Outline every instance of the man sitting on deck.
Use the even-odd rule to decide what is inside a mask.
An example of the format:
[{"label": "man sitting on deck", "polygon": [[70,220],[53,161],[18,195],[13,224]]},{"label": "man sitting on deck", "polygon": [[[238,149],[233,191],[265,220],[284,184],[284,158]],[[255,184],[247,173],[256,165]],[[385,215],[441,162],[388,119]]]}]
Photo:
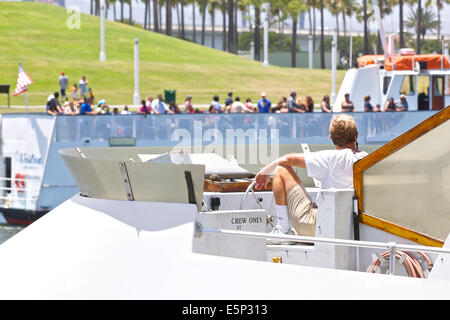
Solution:
[{"label": "man sitting on deck", "polygon": [[[295,153],[282,156],[264,167],[255,177],[255,188],[259,190],[267,186],[271,175],[273,174],[273,183],[272,183],[278,221],[272,233],[279,234],[294,234],[302,236],[315,236],[317,206],[306,191],[300,179],[292,168],[294,166],[306,169],[307,175],[321,181],[321,189],[344,189],[353,188],[353,163],[367,155],[367,153],[359,151],[357,142],[358,134],[356,121],[349,115],[341,114],[330,121],[330,137],[336,148],[335,150],[326,150],[308,153]],[[272,241],[271,244],[281,244]]]}]

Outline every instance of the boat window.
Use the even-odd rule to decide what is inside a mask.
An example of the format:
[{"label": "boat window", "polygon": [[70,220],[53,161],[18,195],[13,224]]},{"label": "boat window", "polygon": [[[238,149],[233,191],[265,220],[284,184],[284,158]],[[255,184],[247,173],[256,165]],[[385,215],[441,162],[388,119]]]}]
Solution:
[{"label": "boat window", "polygon": [[430,84],[430,77],[428,76],[419,75],[417,78],[417,86],[420,94],[420,92],[423,92],[427,94],[427,95],[429,94]]},{"label": "boat window", "polygon": [[433,96],[443,96],[443,84],[444,86],[443,82],[444,82],[442,77],[433,77]]},{"label": "boat window", "polygon": [[415,95],[415,76],[413,75],[405,75],[403,79],[402,84],[400,91],[401,94],[410,95]]},{"label": "boat window", "polygon": [[416,237],[424,236],[425,241],[435,241],[443,243],[450,232],[450,143],[450,107],[448,107],[382,147],[355,164],[355,191],[358,196],[360,211],[369,217],[379,219],[404,229],[399,232],[411,231],[417,233],[409,239],[422,243]]},{"label": "boat window", "polygon": [[383,94],[386,94],[389,88],[389,86],[391,82],[392,77],[388,76],[385,76],[383,79]]},{"label": "boat window", "polygon": [[446,75],[446,79],[445,82],[446,84],[445,95],[450,95],[450,75]]}]

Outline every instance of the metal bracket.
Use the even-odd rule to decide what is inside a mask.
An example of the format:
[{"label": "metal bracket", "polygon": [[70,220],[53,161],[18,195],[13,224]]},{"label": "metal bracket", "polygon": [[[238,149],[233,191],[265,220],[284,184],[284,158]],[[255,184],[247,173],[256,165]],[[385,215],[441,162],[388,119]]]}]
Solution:
[{"label": "metal bracket", "polygon": [[76,147],[75,149],[80,156],[81,157],[85,159],[87,158],[84,153],[83,153],[79,147]]},{"label": "metal bracket", "polygon": [[196,238],[200,238],[203,234],[202,230],[200,229],[202,229],[202,225],[199,223],[195,223],[195,231],[194,235]]},{"label": "metal bracket", "polygon": [[396,249],[397,243],[395,242],[390,242],[388,243],[389,249],[389,273],[390,275],[394,275],[395,273],[395,265]]},{"label": "metal bracket", "polygon": [[[310,150],[308,144],[304,143],[302,143],[301,146],[304,154],[310,153]],[[317,188],[321,188],[321,184],[320,181],[315,178],[313,178],[314,183]]]},{"label": "metal bracket", "polygon": [[124,162],[119,162],[119,166],[124,184],[125,189],[127,194],[127,199],[130,201],[134,201],[134,197],[130,183],[126,167],[126,163]]}]

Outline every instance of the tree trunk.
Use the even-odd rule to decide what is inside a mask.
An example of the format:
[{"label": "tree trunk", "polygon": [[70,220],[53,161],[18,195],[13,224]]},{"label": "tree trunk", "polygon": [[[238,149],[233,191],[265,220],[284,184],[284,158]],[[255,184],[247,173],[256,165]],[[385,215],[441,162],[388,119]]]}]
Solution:
[{"label": "tree trunk", "polygon": [[367,12],[367,0],[364,0],[363,3],[363,13],[364,31],[364,53],[365,55],[368,54],[369,47],[368,30],[367,19],[368,21]]},{"label": "tree trunk", "polygon": [[166,0],[166,35],[171,36],[172,34],[172,18],[170,0]]},{"label": "tree trunk", "polygon": [[123,1],[125,0],[120,0],[121,6],[121,21],[123,24],[124,20],[124,3]]},{"label": "tree trunk", "polygon": [[96,16],[100,16],[100,0],[95,0],[95,14]]},{"label": "tree trunk", "polygon": [[158,0],[153,0],[153,13],[154,27],[154,31],[156,32],[160,32],[159,26],[159,22],[158,11],[159,13],[158,6]]},{"label": "tree trunk", "polygon": [[180,3],[178,1],[176,4],[177,20],[178,37],[179,38],[181,39],[181,28],[180,19],[181,21],[180,16],[180,11],[179,7]]},{"label": "tree trunk", "polygon": [[311,7],[309,7],[308,12],[309,29],[309,35],[312,35],[312,22]]},{"label": "tree trunk", "polygon": [[316,9],[317,8],[313,7],[313,51],[315,51],[316,45]]},{"label": "tree trunk", "polygon": [[113,5],[113,18],[115,22],[116,20],[116,2],[114,2]]},{"label": "tree trunk", "polygon": [[184,7],[185,5],[184,0],[181,0],[181,37],[184,41],[185,37],[185,30],[184,13]]},{"label": "tree trunk", "polygon": [[342,12],[343,27],[344,37],[345,39],[346,37],[346,32],[347,34],[346,25],[346,16],[345,12]]},{"label": "tree trunk", "polygon": [[[437,6],[437,40],[439,43],[441,36],[441,17],[440,13],[441,7],[439,6]],[[443,52],[442,53],[443,55]]]},{"label": "tree trunk", "polygon": [[421,0],[418,0],[418,6],[417,25],[417,30],[416,49],[416,53],[419,54],[421,53],[421,35],[422,11]]},{"label": "tree trunk", "polygon": [[260,61],[261,59],[261,30],[260,32],[261,24],[260,9],[259,7],[255,5],[255,21],[254,40],[254,48],[255,60]]},{"label": "tree trunk", "polygon": [[132,21],[132,0],[130,0],[129,7],[129,22],[131,26],[133,22]]},{"label": "tree trunk", "polygon": [[279,11],[278,14],[278,21],[279,19],[278,28],[279,28],[278,32],[278,42],[279,40],[278,46],[278,50],[281,52],[283,49],[283,44],[284,34],[282,32],[282,27],[281,29],[282,24],[281,17],[281,11]]},{"label": "tree trunk", "polygon": [[211,22],[212,26],[211,43],[211,47],[214,48],[215,48],[215,9],[213,6],[211,9]]},{"label": "tree trunk", "polygon": [[195,18],[195,1],[193,1],[193,10],[192,8],[193,12],[193,38],[193,42],[196,42],[196,33]]},{"label": "tree trunk", "polygon": [[238,8],[239,0],[236,0],[236,2],[234,12],[234,28],[233,37],[235,53],[237,54],[238,52],[238,24],[237,20],[238,12]]},{"label": "tree trunk", "polygon": [[144,29],[147,29],[147,21],[148,23],[147,19],[148,5],[148,0],[145,1],[145,6],[144,13],[145,11],[144,18]]},{"label": "tree trunk", "polygon": [[151,4],[150,0],[146,0],[148,3],[148,14],[147,12],[148,20],[148,24],[147,22],[148,30],[152,29],[151,28]]},{"label": "tree trunk", "polygon": [[233,0],[228,0],[228,52],[233,53],[235,53],[234,43],[233,39],[234,27],[234,5]]},{"label": "tree trunk", "polygon": [[90,0],[90,14],[93,15],[93,1],[95,0]]},{"label": "tree trunk", "polygon": [[320,0],[320,6],[321,22],[321,26],[320,45],[320,64],[322,69],[325,69],[325,61],[324,42],[324,23],[323,4],[323,0]]},{"label": "tree trunk", "polygon": [[296,67],[296,54],[297,34],[297,15],[292,17],[292,31],[291,50],[291,67],[294,68]]},{"label": "tree trunk", "polygon": [[403,0],[399,0],[399,44],[400,48],[404,48],[405,46],[404,38],[403,25]]},{"label": "tree trunk", "polygon": [[225,0],[222,0],[222,13],[223,19],[222,38],[222,49],[223,51],[227,51],[227,42],[226,23],[226,5]]},{"label": "tree trunk", "polygon": [[205,43],[205,28],[206,12],[207,0],[202,0],[202,14],[202,23],[201,40],[201,44],[204,45]]},{"label": "tree trunk", "polygon": [[158,0],[159,4],[159,13],[158,11],[159,17],[159,28],[161,31],[162,34],[162,22],[163,24],[162,17],[162,3],[163,5],[162,1],[164,0]]}]

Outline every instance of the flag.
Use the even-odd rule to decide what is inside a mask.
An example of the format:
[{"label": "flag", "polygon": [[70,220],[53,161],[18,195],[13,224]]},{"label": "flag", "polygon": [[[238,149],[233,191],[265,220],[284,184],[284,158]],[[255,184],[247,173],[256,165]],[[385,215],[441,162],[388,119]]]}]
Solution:
[{"label": "flag", "polygon": [[16,96],[26,91],[27,91],[28,85],[33,84],[33,82],[31,78],[29,76],[23,69],[21,62],[19,65],[19,69],[17,83],[16,88],[14,92],[14,96]]}]

